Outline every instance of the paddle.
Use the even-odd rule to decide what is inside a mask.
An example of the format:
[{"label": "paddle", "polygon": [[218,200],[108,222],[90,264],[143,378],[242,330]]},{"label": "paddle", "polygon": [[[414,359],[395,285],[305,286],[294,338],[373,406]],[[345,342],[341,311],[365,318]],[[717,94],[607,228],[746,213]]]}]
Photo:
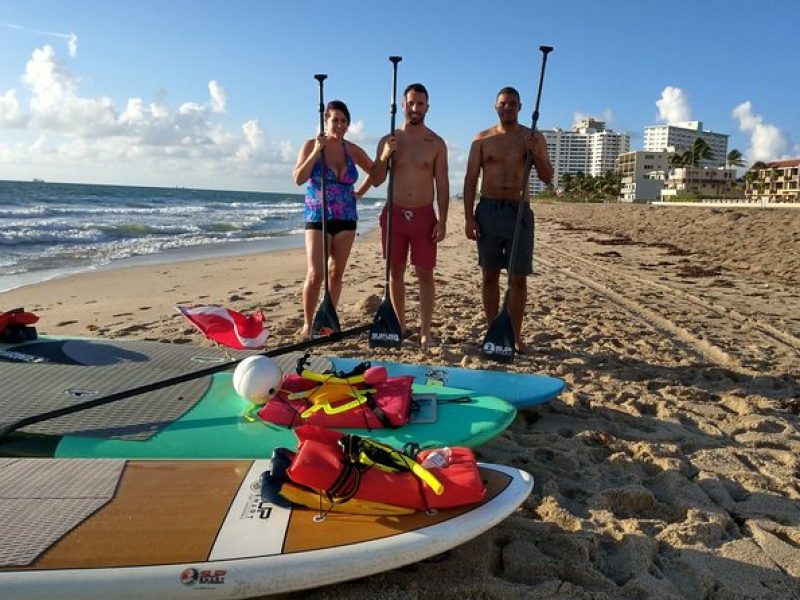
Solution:
[{"label": "paddle", "polygon": [[[196,379],[229,369],[237,365],[247,357],[216,365],[197,371],[146,384],[138,387],[114,393],[82,403],[53,410],[23,418],[14,422],[0,426],[0,439],[19,429],[33,424],[104,405]],[[303,341],[256,354],[260,356],[273,357],[333,342],[362,333],[369,330],[370,325],[364,324],[344,331],[339,331],[323,337]]]},{"label": "paddle", "polygon": [[[329,283],[328,254],[327,221],[327,207],[325,169],[325,155],[323,147],[320,155],[321,167],[321,197],[323,262],[324,284],[323,298],[313,320],[310,334],[312,338],[316,338],[340,331],[340,323],[330,294]],[[319,107],[320,133],[325,134],[323,82],[328,76],[324,74],[317,74],[313,76],[319,82]]]},{"label": "paddle", "polygon": [[[508,363],[512,362],[515,356],[516,335],[514,325],[508,308],[511,280],[521,227],[523,211],[525,200],[525,192],[533,163],[533,155],[529,150],[526,154],[526,161],[515,225],[508,268],[508,283],[501,310],[490,325],[483,341],[481,351],[484,356],[502,362]],[[554,47],[544,46],[538,47],[542,54],[542,60],[537,94],[535,106],[532,116],[531,135],[535,135],[539,114],[539,108],[547,57]]]},{"label": "paddle", "polygon": [[[389,347],[396,348],[401,346],[403,333],[395,310],[392,303],[389,290],[390,280],[391,237],[392,233],[393,155],[388,158],[388,177],[386,211],[385,260],[385,276],[384,297],[376,313],[369,337],[369,346],[374,347]],[[393,70],[391,103],[390,136],[395,134],[396,125],[397,65],[403,58],[399,56],[389,56]]]}]

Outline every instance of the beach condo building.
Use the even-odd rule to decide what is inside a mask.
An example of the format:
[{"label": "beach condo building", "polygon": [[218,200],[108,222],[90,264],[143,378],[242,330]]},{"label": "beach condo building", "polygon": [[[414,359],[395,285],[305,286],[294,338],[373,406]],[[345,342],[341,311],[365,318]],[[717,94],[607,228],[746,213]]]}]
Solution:
[{"label": "beach condo building", "polygon": [[745,194],[747,200],[774,203],[800,203],[800,158],[786,160],[769,162],[759,169],[749,171],[746,177]]},{"label": "beach condo building", "polygon": [[720,167],[716,168],[704,167],[679,167],[669,169],[661,194],[661,201],[668,201],[678,196],[691,195],[701,199],[730,199],[735,195],[732,185],[736,178],[735,169]]},{"label": "beach condo building", "polygon": [[[606,129],[604,122],[588,118],[575,123],[569,132],[558,128],[551,130],[540,130],[547,142],[549,157],[554,169],[553,186],[558,189],[561,178],[568,173],[574,175],[581,171],[588,176],[599,176],[614,170],[617,158],[620,154],[629,151],[630,135]],[[545,184],[539,180],[533,168],[530,179],[531,193],[535,195],[541,193],[545,188]]]},{"label": "beach condo building", "polygon": [[619,155],[616,164],[616,170],[621,176],[620,200],[624,202],[648,202],[660,200],[661,191],[664,187],[665,179],[669,171],[669,158],[672,153],[667,151],[640,151],[627,152]]},{"label": "beach condo building", "polygon": [[716,133],[702,129],[703,123],[699,121],[689,121],[665,125],[646,126],[644,132],[644,151],[656,151],[671,150],[678,153],[689,151],[698,137],[703,139],[708,145],[713,156],[709,159],[699,160],[699,167],[725,167],[727,154],[728,134]]}]

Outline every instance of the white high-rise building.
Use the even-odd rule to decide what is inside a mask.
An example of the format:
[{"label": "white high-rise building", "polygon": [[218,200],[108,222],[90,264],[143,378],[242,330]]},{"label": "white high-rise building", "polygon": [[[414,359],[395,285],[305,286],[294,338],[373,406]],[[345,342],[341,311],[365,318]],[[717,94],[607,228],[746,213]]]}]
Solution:
[{"label": "white high-rise building", "polygon": [[699,121],[688,121],[666,125],[646,126],[644,132],[644,150],[654,152],[668,150],[680,153],[690,150],[698,137],[704,139],[712,151],[712,159],[699,161],[699,166],[716,168],[726,166],[728,135],[703,130],[703,123]]},{"label": "white high-rise building", "polygon": [[[628,134],[606,130],[604,122],[588,118],[576,122],[571,131],[565,131],[559,128],[552,130],[540,130],[547,142],[549,157],[554,170],[553,184],[557,189],[563,175],[581,172],[588,176],[599,176],[615,169],[615,161],[619,155],[629,150],[630,138]],[[545,184],[538,179],[534,169],[531,174],[531,192],[535,195],[544,190]]]}]

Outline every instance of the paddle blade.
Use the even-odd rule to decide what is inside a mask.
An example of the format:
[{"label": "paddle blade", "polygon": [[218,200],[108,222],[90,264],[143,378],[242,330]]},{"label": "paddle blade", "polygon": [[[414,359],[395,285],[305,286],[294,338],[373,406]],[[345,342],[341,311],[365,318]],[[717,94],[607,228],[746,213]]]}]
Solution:
[{"label": "paddle blade", "polygon": [[388,294],[382,302],[376,313],[373,324],[370,330],[369,341],[370,347],[380,347],[399,348],[402,343],[402,332],[400,324]]},{"label": "paddle blade", "polygon": [[311,338],[318,338],[340,332],[341,329],[337,314],[327,290],[312,323],[311,334]]},{"label": "paddle blade", "polygon": [[504,304],[502,310],[495,318],[490,325],[481,347],[482,354],[488,358],[501,362],[508,363],[513,362],[515,354],[515,335],[511,317],[506,305]]}]

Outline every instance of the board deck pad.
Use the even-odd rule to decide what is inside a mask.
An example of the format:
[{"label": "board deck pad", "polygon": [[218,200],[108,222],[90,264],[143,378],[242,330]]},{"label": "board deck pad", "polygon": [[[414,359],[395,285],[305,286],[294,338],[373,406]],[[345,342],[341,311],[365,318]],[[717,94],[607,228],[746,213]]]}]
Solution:
[{"label": "board deck pad", "polygon": [[[207,368],[230,360],[221,349],[190,345],[131,340],[84,339],[51,339],[4,347],[15,354],[44,360],[40,362],[25,362],[0,359],[4,382],[0,390],[0,412],[3,422],[8,423],[53,409],[82,403],[95,398]],[[211,376],[203,376],[193,380],[109,404],[25,427],[23,432],[50,435],[77,435],[112,439],[147,440],[181,417],[205,395],[211,384]],[[285,372],[294,368],[302,353],[295,352],[274,358]],[[330,363],[318,357],[312,364],[315,369],[324,370]],[[234,359],[243,358],[255,352],[230,352]]]},{"label": "board deck pad", "polygon": [[0,541],[0,567],[29,565],[54,543],[106,504],[114,495],[124,463],[120,461],[82,459],[44,460],[0,459],[0,521],[3,531]]}]

